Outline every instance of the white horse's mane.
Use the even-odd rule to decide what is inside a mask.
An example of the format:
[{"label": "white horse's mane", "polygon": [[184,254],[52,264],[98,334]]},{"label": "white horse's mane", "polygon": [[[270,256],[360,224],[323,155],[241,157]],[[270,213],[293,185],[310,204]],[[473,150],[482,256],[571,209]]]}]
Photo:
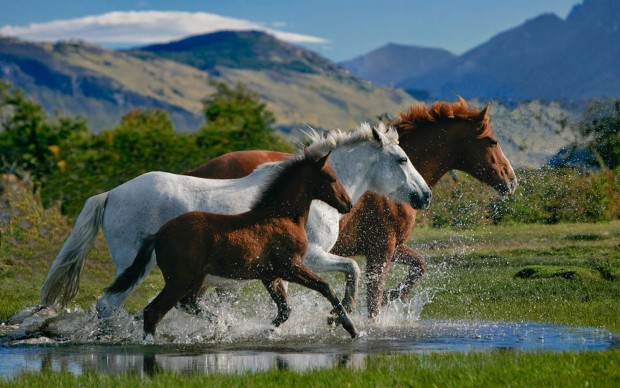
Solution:
[{"label": "white horse's mane", "polygon": [[[371,141],[378,143],[372,132],[372,128],[369,123],[362,123],[354,131],[343,131],[339,129],[320,132],[311,127],[303,131],[310,143],[307,147],[310,153],[323,155],[336,148]],[[255,171],[266,169],[284,168],[299,159],[304,157],[303,153],[292,156],[284,161],[268,162],[260,165],[256,167]],[[394,144],[398,144],[399,140],[399,136],[397,131],[392,127],[381,123],[375,128],[385,136],[387,140]]]},{"label": "white horse's mane", "polygon": [[[349,145],[353,145],[371,140],[376,142],[372,132],[372,128],[369,123],[362,123],[354,131],[343,131],[339,129],[333,130],[328,130],[322,133],[309,126],[307,131],[303,131],[310,142],[308,148],[311,152],[326,153],[338,147]],[[388,127],[383,123],[381,123],[375,128],[386,137],[386,139],[394,144],[398,144],[399,140],[398,132],[392,127]]]}]

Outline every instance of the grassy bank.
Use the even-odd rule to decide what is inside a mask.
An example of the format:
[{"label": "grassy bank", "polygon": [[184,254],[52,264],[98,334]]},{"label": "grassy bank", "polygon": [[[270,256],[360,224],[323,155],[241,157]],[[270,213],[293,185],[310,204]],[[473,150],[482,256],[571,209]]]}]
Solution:
[{"label": "grassy bank", "polygon": [[[603,326],[612,330],[620,330],[620,220],[595,224],[581,223],[549,225],[533,224],[509,226],[488,226],[469,229],[433,228],[428,227],[416,228],[410,244],[426,256],[430,271],[417,288],[431,291],[435,297],[424,308],[421,318],[442,318],[508,320],[528,320],[579,325]],[[27,187],[13,186],[0,197],[0,216],[8,221],[0,224],[0,320],[6,320],[22,308],[37,305],[39,290],[49,266],[71,228],[67,218],[61,215],[58,208],[43,209],[36,197],[30,195]],[[87,257],[81,279],[81,289],[75,303],[85,308],[93,303],[113,278],[114,267],[101,234],[94,248]],[[128,310],[137,311],[163,286],[161,275],[156,269],[127,301]],[[388,284],[394,284],[404,276],[406,268],[392,264]],[[339,275],[325,275],[335,286],[344,284]]]},{"label": "grassy bank", "polygon": [[[429,275],[420,286],[431,288],[436,292],[432,302],[424,307],[422,318],[484,319],[513,321],[528,320],[575,325],[602,326],[612,330],[620,330],[620,221],[607,223],[542,225],[536,224],[488,227],[471,230],[458,230],[421,228],[415,231],[412,244],[428,257]],[[403,274],[396,266],[392,271],[392,279]]]},{"label": "grassy bank", "polygon": [[[620,221],[602,223],[540,224],[491,226],[462,229],[417,227],[410,244],[426,256],[429,264],[428,273],[413,292],[430,292],[432,298],[422,311],[422,319],[442,319],[532,321],[603,327],[613,331],[620,330]],[[365,370],[334,369],[300,373],[280,370],[231,376],[159,374],[153,378],[137,376],[116,376],[89,374],[76,377],[67,372],[57,373],[25,374],[10,382],[0,382],[0,385],[43,386],[110,386],[143,384],[153,386],[187,385],[192,386],[263,386],[303,384],[313,386],[478,386],[482,385],[521,386],[561,385],[574,386],[617,386],[620,382],[620,350],[601,352],[573,353],[526,353],[503,351],[461,354],[455,353],[380,355],[367,357]],[[72,227],[56,208],[43,209],[37,199],[17,185],[2,194],[0,205],[0,320],[5,320],[25,307],[36,305],[40,286],[52,260]],[[114,268],[101,235],[85,263],[80,293],[75,303],[86,309],[112,280]],[[127,302],[128,311],[137,311],[162,287],[161,275],[155,270]],[[388,284],[393,285],[404,276],[405,268],[392,264]],[[337,274],[328,277],[334,285],[344,283]],[[258,285],[245,292],[265,292]]]}]

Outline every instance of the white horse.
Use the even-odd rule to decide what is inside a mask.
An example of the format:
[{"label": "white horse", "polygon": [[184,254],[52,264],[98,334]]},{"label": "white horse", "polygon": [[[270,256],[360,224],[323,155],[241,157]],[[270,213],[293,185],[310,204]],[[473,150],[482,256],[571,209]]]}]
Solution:
[{"label": "white horse", "polygon": [[[87,252],[92,248],[100,224],[112,257],[116,264],[116,277],[120,276],[133,262],[146,237],[156,233],[165,222],[186,212],[195,210],[223,214],[235,214],[247,211],[275,171],[268,166],[278,166],[277,162],[264,164],[248,176],[238,179],[207,179],[161,172],[146,173],[107,192],[89,198],[77,218],[74,227],[51,266],[41,289],[41,304],[46,305],[66,305],[78,292],[80,275]],[[309,134],[311,143],[308,147],[311,152],[331,152],[330,164],[348,192],[354,204],[364,192],[370,190],[396,201],[406,202],[417,208],[428,207],[431,197],[431,191],[398,144],[398,133],[382,124],[377,128],[372,128],[367,124],[363,124],[351,133],[336,131],[328,132],[324,138],[313,132]],[[336,210],[319,201],[313,201],[307,225],[308,249],[304,262],[315,272],[340,271],[346,273],[347,283],[343,305],[351,307],[356,296],[360,270],[355,261],[328,253],[338,238],[340,216]],[[102,318],[108,317],[122,305],[133,289],[139,285],[156,263],[154,252],[139,281],[124,290],[106,290],[97,302],[98,315]]]}]

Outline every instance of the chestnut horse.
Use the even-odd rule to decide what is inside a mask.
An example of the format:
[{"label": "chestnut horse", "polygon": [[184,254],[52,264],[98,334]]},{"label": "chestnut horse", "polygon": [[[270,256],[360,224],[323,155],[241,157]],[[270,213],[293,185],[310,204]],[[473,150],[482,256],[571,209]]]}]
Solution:
[{"label": "chestnut horse", "polygon": [[[453,169],[464,171],[493,188],[502,195],[512,194],[517,186],[517,180],[510,163],[505,156],[492,130],[488,105],[482,110],[478,110],[459,97],[455,103],[440,101],[429,106],[421,104],[412,106],[389,123],[398,130],[401,146],[429,186],[435,185],[444,174]],[[404,243],[410,238],[415,221],[416,210],[405,204],[395,203],[368,191],[355,205],[353,209],[341,222],[339,238],[331,253],[343,256],[364,255],[367,260],[366,282],[367,288],[367,305],[369,317],[378,316],[380,305],[399,298],[406,298],[413,286],[426,270],[424,257]],[[241,151],[220,156],[185,174],[207,178],[230,178],[244,176],[260,163],[285,158],[287,154],[269,151]],[[384,292],[385,276],[391,262],[409,265],[409,271],[404,280],[395,288]]]},{"label": "chestnut horse", "polygon": [[290,312],[285,289],[281,287],[281,279],[297,283],[320,293],[330,301],[343,326],[354,339],[358,335],[344,308],[329,285],[312,272],[302,261],[308,244],[305,228],[312,200],[321,200],[342,213],[348,212],[352,206],[347,192],[327,162],[329,154],[316,158],[306,150],[304,157],[294,157],[283,163],[260,194],[249,211],[235,215],[226,215],[195,211],[182,214],[164,224],[155,235],[146,238],[132,265],[123,272],[110,287],[112,293],[124,292],[140,279],[154,248],[157,262],[162,272],[165,282],[164,288],[144,310],[144,336],[154,335],[156,326],[166,313],[186,295],[201,285],[207,274],[233,279],[260,279],[277,305],[278,313],[272,323],[277,327],[288,319]]}]

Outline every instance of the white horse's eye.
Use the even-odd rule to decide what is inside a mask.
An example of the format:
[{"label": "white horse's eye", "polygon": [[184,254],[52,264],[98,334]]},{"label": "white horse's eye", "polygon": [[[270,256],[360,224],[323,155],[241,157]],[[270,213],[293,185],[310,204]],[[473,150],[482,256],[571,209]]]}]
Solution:
[{"label": "white horse's eye", "polygon": [[399,159],[398,158],[398,162],[400,165],[404,165],[407,164],[408,160],[408,159],[404,157]]}]

